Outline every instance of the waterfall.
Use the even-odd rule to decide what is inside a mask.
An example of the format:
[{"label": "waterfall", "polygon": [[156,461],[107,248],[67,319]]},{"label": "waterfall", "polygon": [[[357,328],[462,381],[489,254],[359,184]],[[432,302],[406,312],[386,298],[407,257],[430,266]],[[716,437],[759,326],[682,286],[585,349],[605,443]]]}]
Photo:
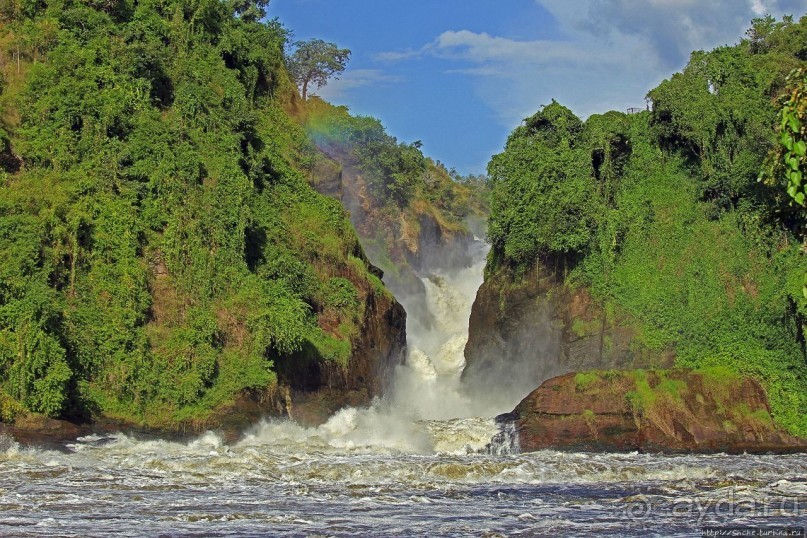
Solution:
[{"label": "waterfall", "polygon": [[[482,410],[464,392],[460,378],[465,365],[464,350],[468,337],[468,322],[475,293],[483,281],[484,249],[471,266],[448,271],[435,271],[421,278],[426,293],[425,304],[434,321],[429,324],[408,323],[408,355],[404,365],[398,368],[389,397],[396,408],[407,411],[418,418],[426,420],[439,420],[455,418],[467,418],[480,415],[492,416],[490,411]],[[399,299],[406,309],[411,298],[403,297]]]},{"label": "waterfall", "polygon": [[[290,423],[265,422],[250,433],[259,443],[286,436],[308,444],[322,443],[330,448],[427,454],[464,454],[484,452],[497,432],[501,437],[501,443],[496,443],[496,454],[514,453],[518,445],[514,427],[495,422],[493,418],[497,413],[511,410],[515,404],[495,385],[470,393],[460,379],[465,366],[464,349],[468,339],[469,318],[477,290],[482,283],[488,246],[478,238],[470,244],[467,258],[472,262],[464,267],[424,268],[420,275],[423,293],[397,297],[407,311],[422,314],[429,318],[427,323],[415,315],[408,319],[407,332],[408,355],[404,364],[396,368],[389,391],[368,408],[343,408],[320,427],[307,429]],[[501,433],[506,426],[512,429],[506,433]]]}]

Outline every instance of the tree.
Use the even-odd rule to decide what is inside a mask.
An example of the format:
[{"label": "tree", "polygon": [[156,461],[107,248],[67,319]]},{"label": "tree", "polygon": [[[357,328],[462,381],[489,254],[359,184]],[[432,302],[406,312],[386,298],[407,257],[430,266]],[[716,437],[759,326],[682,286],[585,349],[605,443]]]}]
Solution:
[{"label": "tree", "polygon": [[234,14],[238,16],[245,22],[254,22],[259,21],[266,16],[266,12],[265,8],[269,4],[269,0],[230,0],[230,6]]},{"label": "tree", "polygon": [[288,68],[296,83],[300,86],[303,100],[307,99],[308,88],[312,84],[319,88],[325,85],[330,78],[335,78],[345,70],[351,51],[347,49],[339,49],[335,43],[326,42],[320,39],[313,39],[309,41],[300,41],[295,43],[296,49],[288,61]]},{"label": "tree", "polygon": [[527,269],[540,257],[565,263],[570,262],[584,253],[593,231],[597,202],[597,189],[592,177],[591,158],[587,149],[580,144],[584,124],[567,108],[553,101],[514,130],[507,140],[505,151],[492,157],[488,165],[491,190],[490,200],[491,214],[488,226],[488,235],[493,251],[493,266],[507,261],[514,268]]}]

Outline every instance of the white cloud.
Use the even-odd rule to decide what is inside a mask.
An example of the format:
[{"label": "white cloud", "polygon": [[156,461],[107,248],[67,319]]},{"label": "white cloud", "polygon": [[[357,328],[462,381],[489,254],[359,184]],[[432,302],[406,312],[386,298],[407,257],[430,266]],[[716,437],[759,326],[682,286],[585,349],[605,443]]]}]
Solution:
[{"label": "white cloud", "polygon": [[800,14],[807,10],[807,0],[601,0],[582,0],[573,3],[566,0],[535,0],[554,15],[564,27],[571,31],[607,39],[629,36],[640,38],[653,51],[667,68],[678,69],[685,63],[691,50],[706,49],[736,42],[750,25],[752,18],[765,15]]},{"label": "white cloud", "polygon": [[[450,62],[457,66],[448,69],[447,73],[473,77],[476,92],[495,112],[500,122],[510,128],[554,97],[584,116],[609,109],[644,105],[642,98],[647,89],[645,80],[632,75],[618,76],[629,71],[633,62],[654,63],[654,58],[634,39],[620,39],[620,54],[615,53],[612,47],[595,46],[580,41],[517,40],[464,30],[444,32],[421,50],[421,54],[427,54]],[[629,96],[625,102],[624,94],[637,95],[639,101]]]},{"label": "white cloud", "polygon": [[502,123],[511,127],[554,98],[566,105],[582,116],[614,109],[643,106],[645,93],[664,79],[684,67],[692,50],[707,49],[739,41],[753,18],[769,13],[778,17],[785,13],[800,14],[807,10],[807,0],[576,0],[535,0],[555,17],[562,40],[519,40],[461,29],[444,32],[419,49],[384,53],[375,58],[387,61],[416,60],[426,55],[446,60],[448,73],[471,77],[476,92],[495,112]]},{"label": "white cloud", "polygon": [[491,62],[506,62],[527,63],[535,65],[553,64],[557,62],[570,62],[593,63],[599,61],[608,61],[608,58],[593,51],[586,51],[570,43],[543,40],[529,41],[520,41],[490,35],[486,33],[475,33],[467,30],[443,32],[429,49],[436,55],[451,60],[465,60],[478,63]]},{"label": "white cloud", "polygon": [[758,16],[762,16],[769,12],[769,10],[765,4],[765,2],[761,0],[750,0],[751,9],[754,14]]},{"label": "white cloud", "polygon": [[428,46],[417,50],[409,49],[401,51],[392,51],[375,54],[373,59],[384,62],[395,62],[418,57],[422,55],[426,50]]},{"label": "white cloud", "polygon": [[387,84],[402,81],[401,77],[389,74],[377,69],[356,69],[352,70],[348,70],[337,79],[330,80],[327,85],[310,92],[328,100],[332,101],[342,97],[350,90],[361,87],[373,85],[382,87]]}]

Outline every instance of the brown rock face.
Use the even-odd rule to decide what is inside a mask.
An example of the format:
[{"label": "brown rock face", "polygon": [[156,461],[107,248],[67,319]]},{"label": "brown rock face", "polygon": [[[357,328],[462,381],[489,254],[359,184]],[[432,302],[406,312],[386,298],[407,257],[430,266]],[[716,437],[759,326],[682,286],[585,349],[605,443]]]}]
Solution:
[{"label": "brown rock face", "polygon": [[777,428],[771,415],[766,393],[756,380],[720,372],[696,372],[684,370],[636,371],[571,373],[548,380],[530,394],[515,408],[510,419],[515,421],[519,449],[524,452],[546,449],[597,451],[698,452],[754,453],[807,451],[807,440],[795,438]]},{"label": "brown rock face", "polygon": [[392,285],[412,285],[410,275],[425,269],[430,270],[470,266],[469,246],[474,242],[473,234],[463,229],[448,229],[429,210],[428,204],[414,203],[409,207],[391,211],[387,200],[376,198],[370,189],[364,176],[345,147],[338,144],[322,145],[309,181],[313,188],[322,194],[339,200],[350,214],[350,219],[370,260],[384,269],[384,264],[380,261],[385,259],[394,263],[397,272],[403,272]]},{"label": "brown rock face", "polygon": [[286,414],[297,421],[308,424],[320,424],[337,410],[347,405],[354,406],[369,404],[374,397],[381,395],[391,380],[395,367],[403,362],[405,357],[406,337],[406,313],[401,305],[390,295],[369,294],[367,300],[360,341],[354,344],[354,349],[347,364],[312,360],[302,365],[298,362],[305,359],[296,357],[287,363],[276,363],[281,386],[279,392],[270,396],[272,406],[279,414]]},{"label": "brown rock face", "polygon": [[[378,303],[367,308],[368,314],[362,333],[367,342],[359,347],[347,368],[331,364],[312,364],[294,374],[284,373],[280,380],[294,389],[291,416],[302,421],[321,421],[340,407],[336,402],[344,401],[351,405],[365,403],[380,392],[396,365],[404,360],[402,352],[393,359],[387,349],[402,349],[405,345],[405,327],[407,313],[414,331],[430,327],[435,321],[426,301],[426,289],[421,279],[434,271],[469,266],[473,262],[472,250],[483,246],[470,231],[460,227],[451,227],[436,215],[433,207],[421,200],[404,207],[391,208],[387,200],[379,199],[373,192],[348,148],[344,144],[320,142],[318,159],[309,179],[311,186],[321,193],[339,200],[348,212],[367,258],[384,270],[384,285],[406,306],[406,312]],[[388,358],[382,359],[373,358],[379,354]],[[379,370],[376,364],[386,365]],[[319,393],[311,393],[319,386]]]},{"label": "brown rock face", "polygon": [[573,290],[563,285],[557,271],[539,263],[521,278],[503,269],[487,277],[476,296],[470,319],[469,339],[465,349],[467,364],[462,380],[470,385],[494,383],[525,394],[546,379],[568,372],[597,368],[625,368],[668,367],[672,365],[674,354],[651,352],[633,345],[633,331],[627,321],[608,314],[593,301],[585,288]]}]

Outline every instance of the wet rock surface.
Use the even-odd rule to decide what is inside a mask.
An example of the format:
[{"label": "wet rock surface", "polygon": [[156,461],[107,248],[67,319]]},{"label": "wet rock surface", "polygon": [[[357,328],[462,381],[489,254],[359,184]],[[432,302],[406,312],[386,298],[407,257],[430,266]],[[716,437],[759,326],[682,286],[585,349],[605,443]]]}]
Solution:
[{"label": "wet rock surface", "polygon": [[494,383],[508,385],[507,389],[527,393],[546,379],[572,371],[603,368],[622,368],[670,367],[675,359],[671,351],[654,352],[637,345],[630,321],[607,314],[593,299],[585,288],[571,289],[563,284],[559,271],[539,262],[524,275],[515,275],[502,268],[488,275],[477,293],[470,319],[469,339],[465,349],[467,364],[462,380],[471,385]]},{"label": "wet rock surface", "polygon": [[359,342],[354,343],[354,349],[347,364],[322,361],[310,361],[304,365],[277,365],[281,384],[281,393],[272,398],[275,414],[285,415],[304,424],[317,425],[325,422],[327,418],[342,407],[369,405],[374,398],[382,395],[391,381],[395,367],[403,363],[405,358],[406,338],[406,313],[401,305],[390,295],[373,294],[368,296]]}]

